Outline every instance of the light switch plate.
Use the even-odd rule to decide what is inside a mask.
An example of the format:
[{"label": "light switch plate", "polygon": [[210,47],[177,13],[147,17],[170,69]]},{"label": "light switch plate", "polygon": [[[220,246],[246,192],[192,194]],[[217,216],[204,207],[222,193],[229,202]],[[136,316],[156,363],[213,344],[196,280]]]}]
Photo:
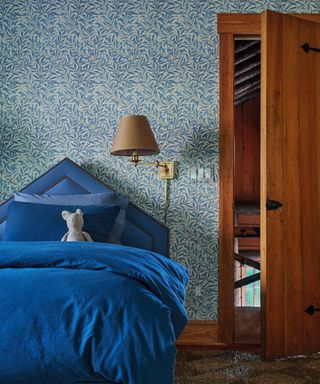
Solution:
[{"label": "light switch plate", "polygon": [[189,177],[190,181],[198,183],[199,182],[210,181],[213,177],[212,172],[213,174],[213,172],[212,168],[208,167],[209,166],[205,167],[196,165],[189,168]]}]

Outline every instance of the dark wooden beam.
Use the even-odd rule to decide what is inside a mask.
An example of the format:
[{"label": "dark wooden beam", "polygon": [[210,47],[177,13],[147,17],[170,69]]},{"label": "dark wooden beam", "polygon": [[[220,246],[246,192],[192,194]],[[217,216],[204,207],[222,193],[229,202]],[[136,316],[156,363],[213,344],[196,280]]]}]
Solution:
[{"label": "dark wooden beam", "polygon": [[260,263],[242,255],[237,253],[235,253],[234,255],[235,257],[235,261],[236,259],[239,263],[247,265],[255,269],[260,270]]},{"label": "dark wooden beam", "polygon": [[259,93],[260,91],[260,84],[256,84],[252,89],[246,91],[241,94],[235,96],[235,102],[237,102],[241,99],[244,98],[248,98],[250,95],[250,98],[253,98],[253,94],[255,93]]},{"label": "dark wooden beam", "polygon": [[236,55],[235,56],[235,64],[236,66],[252,58],[253,57],[260,56],[260,43],[257,47],[253,47],[253,50],[252,48],[247,50],[240,54]]},{"label": "dark wooden beam", "polygon": [[237,98],[242,96],[248,93],[260,88],[260,78],[255,81],[253,81],[249,83],[244,86],[240,87],[240,88],[235,90],[235,97]]},{"label": "dark wooden beam", "polygon": [[235,281],[234,286],[235,289],[237,289],[250,284],[256,281],[260,280],[260,273],[256,273],[256,274],[246,277],[237,281]]},{"label": "dark wooden beam", "polygon": [[254,46],[258,46],[258,48],[260,44],[260,40],[236,40],[235,43],[235,53],[236,55],[244,51],[249,48],[253,47]]},{"label": "dark wooden beam", "polygon": [[242,74],[246,72],[254,69],[258,67],[260,68],[260,55],[258,56],[256,56],[249,60],[237,66],[236,65],[235,71],[236,69],[235,76],[236,78]]},{"label": "dark wooden beam", "polygon": [[235,78],[235,84],[236,88],[239,84],[241,84],[250,80],[252,80],[252,78],[257,78],[255,77],[260,76],[260,67],[257,67],[252,70],[245,72],[241,75]]}]

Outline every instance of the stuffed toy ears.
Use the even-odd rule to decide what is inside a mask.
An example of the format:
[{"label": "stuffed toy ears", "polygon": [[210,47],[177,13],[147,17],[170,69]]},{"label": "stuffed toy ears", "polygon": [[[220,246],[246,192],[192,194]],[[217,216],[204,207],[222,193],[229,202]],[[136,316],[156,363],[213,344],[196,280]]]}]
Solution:
[{"label": "stuffed toy ears", "polygon": [[63,212],[62,210],[62,216],[65,221],[67,221],[67,220],[71,213],[68,211],[64,210]]},{"label": "stuffed toy ears", "polygon": [[[65,210],[63,211],[62,212],[62,216],[65,221],[67,221],[67,220],[71,214],[69,211]],[[81,209],[78,208],[75,213],[78,215],[84,216],[83,215],[83,211],[82,213]]]}]

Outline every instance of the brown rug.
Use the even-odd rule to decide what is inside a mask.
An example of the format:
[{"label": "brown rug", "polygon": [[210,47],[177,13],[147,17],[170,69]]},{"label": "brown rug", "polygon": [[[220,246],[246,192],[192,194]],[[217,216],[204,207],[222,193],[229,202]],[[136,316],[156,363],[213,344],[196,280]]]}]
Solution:
[{"label": "brown rug", "polygon": [[178,351],[176,369],[176,375],[175,384],[277,384],[320,384],[320,353],[308,357],[302,356],[270,362],[261,361],[260,356],[256,354],[251,354],[242,352],[224,351],[193,351],[183,350]]}]

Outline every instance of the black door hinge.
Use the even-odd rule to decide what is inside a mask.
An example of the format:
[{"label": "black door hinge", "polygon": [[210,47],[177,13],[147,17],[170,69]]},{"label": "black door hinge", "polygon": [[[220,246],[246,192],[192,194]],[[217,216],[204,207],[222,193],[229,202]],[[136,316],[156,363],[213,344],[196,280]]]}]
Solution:
[{"label": "black door hinge", "polygon": [[280,208],[284,205],[282,203],[276,200],[273,200],[267,199],[266,205],[266,209],[269,210],[275,210]]},{"label": "black door hinge", "polygon": [[316,48],[310,47],[309,43],[305,42],[307,43],[305,43],[302,45],[301,46],[301,47],[307,54],[309,51],[320,52],[320,48]]},{"label": "black door hinge", "polygon": [[316,308],[312,305],[308,306],[305,310],[305,312],[309,314],[310,315],[314,315],[314,313],[319,311],[320,313],[320,308]]}]

